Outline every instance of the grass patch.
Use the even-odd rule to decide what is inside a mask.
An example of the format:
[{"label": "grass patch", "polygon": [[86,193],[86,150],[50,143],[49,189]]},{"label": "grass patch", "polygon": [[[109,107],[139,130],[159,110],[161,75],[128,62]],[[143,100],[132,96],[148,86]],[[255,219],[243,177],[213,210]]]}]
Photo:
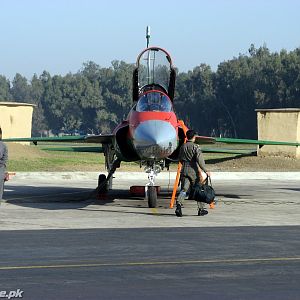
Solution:
[{"label": "grass patch", "polygon": [[70,156],[68,157],[57,157],[29,159],[15,160],[10,160],[8,164],[8,169],[15,171],[24,171],[28,172],[37,171],[79,171],[88,169],[90,165],[97,165],[99,169],[103,168],[104,164],[99,158],[75,157]]},{"label": "grass patch", "polygon": [[[13,143],[7,143],[9,153],[8,170],[12,172],[22,172],[55,171],[105,171],[105,159],[103,153],[74,152],[56,151],[51,151],[41,150],[41,148],[45,148],[45,145],[49,148],[53,147],[57,147],[57,145],[50,145],[42,144],[37,146],[33,145],[24,145]],[[140,169],[136,163],[122,163],[122,170],[134,170],[139,171]],[[68,144],[67,146],[78,146],[78,144]]]}]

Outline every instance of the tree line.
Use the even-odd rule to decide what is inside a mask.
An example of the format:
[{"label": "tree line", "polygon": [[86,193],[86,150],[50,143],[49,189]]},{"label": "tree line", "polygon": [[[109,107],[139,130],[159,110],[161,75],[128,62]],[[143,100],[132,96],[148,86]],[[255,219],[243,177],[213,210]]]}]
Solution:
[{"label": "tree line", "polygon": [[[174,104],[179,118],[183,119],[188,126],[195,129],[198,133],[204,135],[246,138],[257,138],[256,117],[255,108],[275,108],[300,107],[300,47],[290,52],[283,50],[273,53],[265,46],[256,49],[252,44],[247,54],[242,54],[230,60],[220,63],[215,72],[206,64],[201,64],[190,71],[177,73],[176,90]],[[11,101],[32,103],[36,105],[33,116],[32,136],[39,136],[43,131],[50,130],[55,133],[61,132],[70,133],[78,132],[95,134],[110,132],[125,117],[132,105],[132,73],[134,65],[119,61],[113,61],[110,67],[106,68],[102,67],[91,61],[83,64],[82,69],[75,74],[69,73],[65,76],[57,75],[52,76],[45,70],[39,77],[35,74],[30,80],[17,73],[11,82],[4,76],[0,75],[0,101]]]}]

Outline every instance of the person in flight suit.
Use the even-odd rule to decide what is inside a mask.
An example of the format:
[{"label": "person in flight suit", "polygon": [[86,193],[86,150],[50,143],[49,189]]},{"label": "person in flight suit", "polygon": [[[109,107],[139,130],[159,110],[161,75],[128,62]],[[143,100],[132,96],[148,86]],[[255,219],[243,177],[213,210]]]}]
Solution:
[{"label": "person in flight suit", "polygon": [[[175,213],[177,217],[182,217],[182,208],[188,189],[193,185],[194,185],[197,180],[201,181],[201,169],[210,177],[210,173],[207,169],[205,163],[200,146],[194,143],[196,134],[194,130],[189,130],[186,132],[187,142],[182,145],[180,149],[179,156],[179,160],[182,164],[181,175],[181,190],[178,196],[176,203],[176,208]],[[207,214],[207,211],[203,209],[202,211],[202,215]]]},{"label": "person in flight suit", "polygon": [[7,175],[6,170],[6,166],[8,158],[8,151],[6,146],[2,141],[2,130],[0,127],[0,202],[2,199],[4,187],[4,182]]}]

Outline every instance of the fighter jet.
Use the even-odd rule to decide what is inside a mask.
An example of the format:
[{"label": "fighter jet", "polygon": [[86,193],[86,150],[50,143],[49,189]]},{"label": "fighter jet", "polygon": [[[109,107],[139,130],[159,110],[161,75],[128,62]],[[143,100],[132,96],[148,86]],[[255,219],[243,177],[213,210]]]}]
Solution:
[{"label": "fighter jet", "polygon": [[[112,182],[113,174],[120,165],[122,161],[129,162],[138,162],[148,175],[149,182],[146,184],[145,191],[149,207],[155,207],[157,200],[157,193],[155,185],[155,181],[157,174],[170,165],[171,162],[178,161],[179,148],[185,141],[185,134],[188,129],[185,125],[182,120],[178,120],[174,110],[173,104],[175,92],[176,72],[170,54],[165,50],[159,47],[148,47],[137,56],[136,67],[133,72],[133,105],[126,118],[115,128],[111,134],[78,136],[56,137],[52,138],[15,138],[5,140],[7,141],[30,141],[36,144],[40,141],[59,142],[69,141],[91,143],[101,143],[105,158],[105,165],[109,174],[100,174],[99,176],[97,192],[104,193],[112,188]],[[201,136],[196,136],[196,143],[200,144],[220,142],[231,143],[245,143],[245,140],[224,139]],[[262,145],[264,141],[246,140],[248,144],[255,144]],[[284,144],[284,142],[279,142],[279,144]],[[222,151],[219,147],[218,152]],[[216,151],[207,149],[211,152]]]}]

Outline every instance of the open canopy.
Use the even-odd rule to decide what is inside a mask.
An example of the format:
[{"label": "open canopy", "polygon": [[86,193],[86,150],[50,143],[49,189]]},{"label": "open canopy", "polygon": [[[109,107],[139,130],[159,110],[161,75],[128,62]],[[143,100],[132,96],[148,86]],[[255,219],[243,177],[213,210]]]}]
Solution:
[{"label": "open canopy", "polygon": [[161,90],[167,94],[173,102],[175,86],[175,71],[173,67],[171,57],[164,49],[156,47],[151,47],[146,49],[138,56],[136,65],[138,65],[134,71],[133,90],[134,101],[137,101],[140,95],[145,92],[151,90]]}]

